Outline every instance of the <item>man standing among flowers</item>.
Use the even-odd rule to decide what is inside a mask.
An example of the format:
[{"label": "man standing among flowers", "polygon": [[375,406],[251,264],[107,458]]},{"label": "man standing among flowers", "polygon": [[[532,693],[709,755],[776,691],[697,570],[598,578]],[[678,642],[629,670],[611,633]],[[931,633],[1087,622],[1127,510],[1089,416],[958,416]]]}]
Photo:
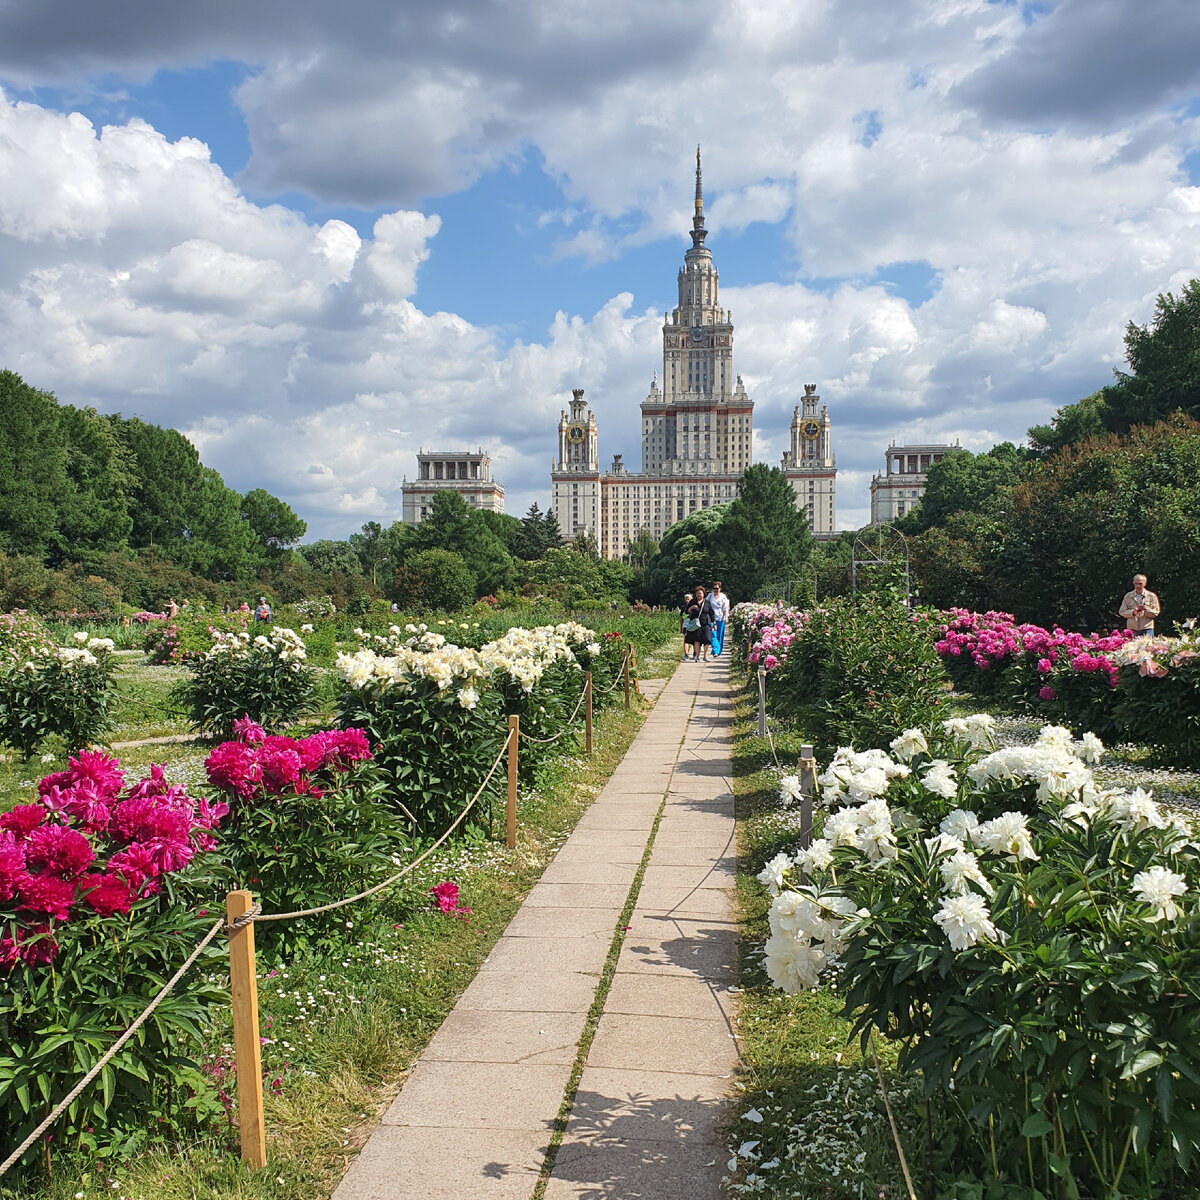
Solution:
[{"label": "man standing among flowers", "polygon": [[1147,578],[1144,574],[1136,574],[1133,580],[1133,590],[1126,594],[1120,606],[1119,614],[1126,618],[1127,629],[1139,636],[1152,636],[1154,632],[1155,618],[1161,611],[1159,599],[1155,593],[1146,590]]},{"label": "man standing among flowers", "polygon": [[712,635],[712,649],[713,657],[719,657],[722,651],[726,625],[731,605],[728,597],[723,591],[723,583],[718,579],[713,584],[710,602],[714,616]]}]

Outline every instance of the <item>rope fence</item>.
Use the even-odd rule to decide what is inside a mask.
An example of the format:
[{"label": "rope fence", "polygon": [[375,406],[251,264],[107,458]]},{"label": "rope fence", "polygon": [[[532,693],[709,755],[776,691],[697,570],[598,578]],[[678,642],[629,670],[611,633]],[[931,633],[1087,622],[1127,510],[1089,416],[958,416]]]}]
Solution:
[{"label": "rope fence", "polygon": [[[413,872],[442,846],[472,811],[507,755],[508,763],[507,842],[510,849],[516,846],[516,784],[519,740],[550,745],[570,731],[580,709],[586,705],[586,751],[592,754],[592,674],[588,670],[579,700],[564,729],[552,738],[540,739],[521,734],[519,716],[509,716],[507,733],[494,760],[480,784],[449,827],[417,857],[383,881],[352,896],[317,907],[279,913],[265,913],[249,892],[239,890],[228,893],[226,917],[215,922],[174,974],[141,1013],[22,1143],[0,1165],[0,1178],[15,1165],[114,1058],[186,974],[219,932],[229,937],[231,996],[234,1019],[234,1040],[239,1080],[261,1080],[260,1050],[253,927],[256,923],[299,919],[346,907],[382,892]],[[238,1116],[243,1160],[258,1168],[266,1165],[262,1086],[238,1090]],[[628,708],[631,647],[627,646],[622,668],[604,695],[624,682]]]}]

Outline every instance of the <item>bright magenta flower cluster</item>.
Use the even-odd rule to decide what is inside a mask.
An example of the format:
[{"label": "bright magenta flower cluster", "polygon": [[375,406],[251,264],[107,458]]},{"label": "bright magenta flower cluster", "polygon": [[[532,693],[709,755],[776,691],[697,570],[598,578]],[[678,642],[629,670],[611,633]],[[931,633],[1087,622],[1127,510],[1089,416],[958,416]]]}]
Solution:
[{"label": "bright magenta flower cluster", "polygon": [[92,912],[104,917],[129,912],[134,900],[158,893],[162,878],[185,867],[198,851],[210,850],[216,844],[211,832],[228,810],[227,805],[190,797],[182,786],[167,784],[161,765],[152,766],[150,775],[126,787],[119,760],[96,751],[85,751],[70,760],[67,770],[44,777],[38,784],[39,803],[19,806],[0,816],[0,915],[8,929],[0,938],[0,970],[19,963],[48,963],[59,953],[52,926]]},{"label": "bright magenta flower cluster", "polygon": [[373,757],[367,737],[361,729],[325,730],[301,739],[267,735],[261,726],[247,716],[234,723],[235,740],[219,744],[204,761],[210,783],[247,800],[262,794],[271,796],[323,794],[313,777],[325,768],[342,773],[357,762],[369,760]]},{"label": "bright magenta flower cluster", "polygon": [[1037,674],[1048,676],[1062,660],[1076,672],[1105,674],[1111,686],[1115,686],[1119,667],[1106,656],[1133,638],[1131,631],[1115,629],[1109,633],[1088,635],[1065,631],[1056,625],[1052,631],[1033,624],[1017,625],[1012,614],[991,611],[981,614],[955,607],[943,614],[942,635],[934,647],[944,660],[959,660],[966,655],[980,671],[991,671],[1027,654],[1037,658]]},{"label": "bright magenta flower cluster", "polygon": [[808,619],[807,613],[778,603],[773,605],[763,605],[755,607],[741,616],[747,631],[746,640],[749,645],[748,660],[751,665],[762,665],[768,672],[773,671],[785,661],[792,641],[801,634]]}]

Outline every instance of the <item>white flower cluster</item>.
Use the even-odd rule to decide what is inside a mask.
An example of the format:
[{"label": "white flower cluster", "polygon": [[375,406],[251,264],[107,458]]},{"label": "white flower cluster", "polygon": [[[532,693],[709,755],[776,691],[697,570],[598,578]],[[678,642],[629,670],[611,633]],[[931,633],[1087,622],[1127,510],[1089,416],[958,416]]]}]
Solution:
[{"label": "white flower cluster", "polygon": [[306,658],[306,646],[301,637],[292,629],[274,626],[269,636],[262,634],[252,637],[247,631],[227,633],[215,630],[212,634],[213,645],[205,654],[206,661],[226,660],[230,662],[261,656],[270,657],[297,673],[303,670]]},{"label": "white flower cluster", "polygon": [[397,687],[409,691],[421,680],[431,680],[445,699],[474,710],[484,689],[500,675],[531,693],[551,665],[558,661],[576,662],[574,648],[585,647],[589,653],[600,653],[592,631],[575,622],[529,629],[516,627],[478,650],[458,646],[425,624],[391,625],[387,635],[370,636],[360,629],[355,631],[364,645],[355,654],[339,653],[336,666],[341,677],[352,689]]},{"label": "white flower cluster", "polygon": [[1098,762],[1103,752],[1103,745],[1094,734],[1087,733],[1078,742],[1073,739],[1070,731],[1060,726],[1045,726],[1033,746],[1015,746],[991,752],[967,769],[970,779],[979,786],[997,782],[1006,784],[1036,782],[1038,786],[1037,797],[1042,801],[1073,798],[1094,782],[1089,765]]},{"label": "white flower cluster", "polygon": [[575,662],[576,656],[571,646],[585,646],[592,637],[591,631],[573,622],[552,626],[542,626],[531,629],[514,627],[499,638],[483,646],[480,654],[489,672],[503,674],[527,692],[531,692],[551,665],[560,660]]},{"label": "white flower cluster", "polygon": [[820,893],[817,889],[806,888],[801,891],[792,890],[780,891],[773,901],[769,914],[770,934],[764,949],[764,965],[773,983],[787,993],[814,988],[822,971],[845,949],[841,936],[848,921],[857,915],[852,901],[835,893]]}]

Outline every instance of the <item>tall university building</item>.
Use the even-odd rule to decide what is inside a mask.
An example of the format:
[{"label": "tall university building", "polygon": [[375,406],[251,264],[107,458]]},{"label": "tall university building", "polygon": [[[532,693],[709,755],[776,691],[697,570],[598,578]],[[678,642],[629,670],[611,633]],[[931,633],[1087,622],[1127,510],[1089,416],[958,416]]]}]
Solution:
[{"label": "tall university building", "polygon": [[[719,275],[705,241],[700,155],[698,148],[692,242],[678,276],[678,304],[664,319],[662,385],[656,372],[642,407],[642,471],[631,474],[616,454],[609,472],[600,471],[597,427],[594,412],[585,406],[583,389],[574,389],[569,411],[562,412],[558,428],[558,455],[551,470],[553,510],[565,538],[590,533],[604,558],[619,558],[643,529],[659,541],[669,527],[696,511],[734,499],[741,474],[753,461],[753,403],[733,365],[733,314],[719,306]],[[803,401],[794,407],[789,448],[780,463],[796,494],[796,504],[818,537],[832,536],[836,530],[836,467],[831,448],[829,416],[813,385],[805,385]]]}]

